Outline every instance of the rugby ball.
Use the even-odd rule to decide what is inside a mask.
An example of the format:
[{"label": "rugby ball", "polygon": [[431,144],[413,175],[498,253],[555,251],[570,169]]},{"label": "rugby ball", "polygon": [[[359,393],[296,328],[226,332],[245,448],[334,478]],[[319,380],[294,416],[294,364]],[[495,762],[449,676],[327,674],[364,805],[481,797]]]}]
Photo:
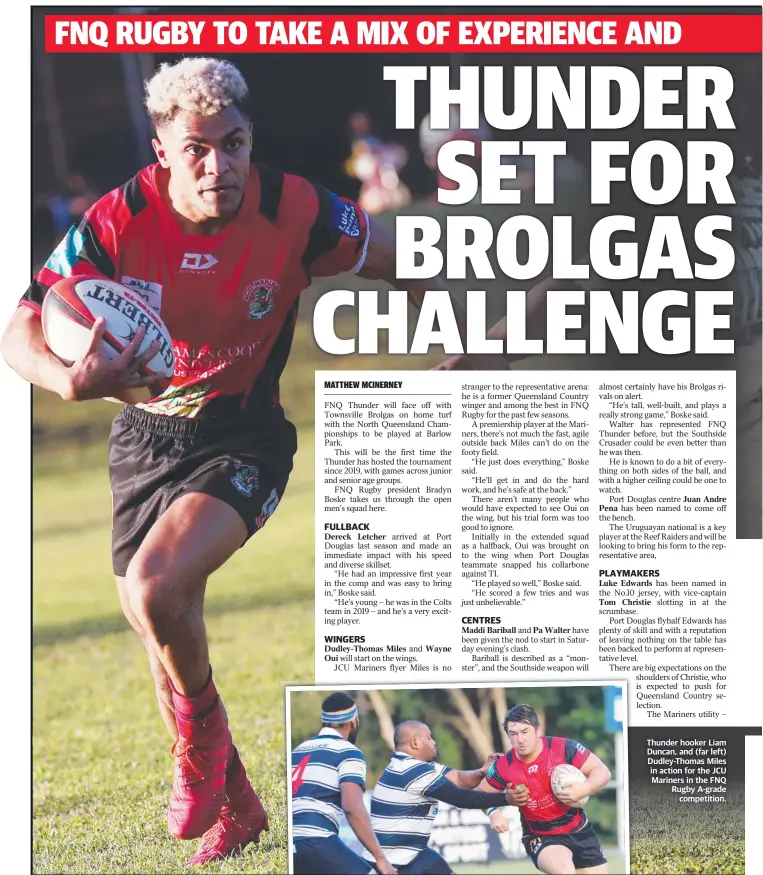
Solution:
[{"label": "rugby ball", "polygon": [[[551,776],[551,788],[556,797],[560,791],[571,784],[582,784],[586,782],[586,777],[580,770],[573,766],[565,763],[555,767]],[[574,805],[569,807],[583,807],[589,800],[591,796],[584,796]]]},{"label": "rugby ball", "polygon": [[99,277],[71,276],[60,280],[50,288],[44,298],[41,318],[44,337],[51,351],[67,365],[83,357],[89,346],[92,326],[99,316],[106,319],[102,350],[111,360],[123,352],[141,326],[145,327],[146,334],[139,351],[143,352],[157,339],[160,343],[159,349],[143,370],[144,376],[156,376],[157,380],[171,380],[174,370],[174,354],[171,336],[163,321],[138,295],[119,283]]}]

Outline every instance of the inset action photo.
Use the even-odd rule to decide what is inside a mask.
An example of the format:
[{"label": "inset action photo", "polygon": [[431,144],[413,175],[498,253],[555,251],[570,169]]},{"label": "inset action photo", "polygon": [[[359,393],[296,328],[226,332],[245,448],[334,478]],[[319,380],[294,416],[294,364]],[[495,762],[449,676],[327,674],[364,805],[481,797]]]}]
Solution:
[{"label": "inset action photo", "polygon": [[629,873],[625,717],[627,713],[625,684],[588,683],[551,685],[526,683],[521,686],[473,686],[291,687],[286,690],[287,742],[291,768],[289,808],[290,872],[295,875],[391,873],[402,875],[444,875],[448,873]]}]

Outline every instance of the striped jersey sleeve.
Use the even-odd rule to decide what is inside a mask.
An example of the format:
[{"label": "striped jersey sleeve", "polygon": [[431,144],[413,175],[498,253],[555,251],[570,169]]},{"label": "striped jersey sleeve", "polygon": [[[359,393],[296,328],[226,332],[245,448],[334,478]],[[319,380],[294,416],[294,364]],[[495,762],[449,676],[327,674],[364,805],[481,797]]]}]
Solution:
[{"label": "striped jersey sleeve", "polygon": [[406,788],[408,792],[425,796],[434,789],[442,785],[447,779],[445,776],[451,769],[443,765],[436,763],[423,763],[422,765],[428,767],[410,781]]},{"label": "striped jersey sleeve", "polygon": [[497,790],[504,790],[509,786],[508,773],[508,767],[509,763],[507,754],[505,754],[498,759],[493,761],[489,767],[486,776],[486,780],[490,786]]},{"label": "striped jersey sleeve", "polygon": [[307,221],[305,243],[301,258],[303,267],[309,278],[334,276],[343,272],[357,273],[363,266],[370,238],[369,219],[365,211],[351,200],[340,197],[322,186],[300,178],[291,178],[297,180],[297,184],[288,187],[294,202],[291,206],[300,217],[298,221],[304,226]]},{"label": "striped jersey sleeve", "polygon": [[590,756],[590,750],[575,740],[569,739],[565,739],[565,762],[579,769],[580,769]]},{"label": "striped jersey sleeve", "polygon": [[359,749],[355,748],[343,753],[338,765],[338,780],[340,785],[345,782],[352,782],[360,785],[362,789],[365,789],[366,775],[366,764],[365,757]]},{"label": "striped jersey sleeve", "polygon": [[132,218],[146,206],[146,200],[141,189],[138,174],[130,181],[106,194],[87,210],[77,226],[72,226],[43,266],[36,275],[19,303],[39,311],[48,289],[62,278],[73,276],[98,276],[114,280],[121,249],[121,241]]}]

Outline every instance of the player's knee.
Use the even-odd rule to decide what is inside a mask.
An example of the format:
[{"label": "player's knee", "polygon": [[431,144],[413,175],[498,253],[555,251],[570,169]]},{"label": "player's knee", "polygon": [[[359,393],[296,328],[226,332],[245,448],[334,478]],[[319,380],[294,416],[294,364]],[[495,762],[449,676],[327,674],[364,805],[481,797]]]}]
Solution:
[{"label": "player's knee", "polygon": [[152,569],[138,560],[134,560],[127,572],[126,583],[130,607],[146,631],[146,637],[149,641],[157,639],[157,634],[167,623],[171,623],[187,611],[187,599],[179,598],[179,589],[171,574],[164,570]]}]

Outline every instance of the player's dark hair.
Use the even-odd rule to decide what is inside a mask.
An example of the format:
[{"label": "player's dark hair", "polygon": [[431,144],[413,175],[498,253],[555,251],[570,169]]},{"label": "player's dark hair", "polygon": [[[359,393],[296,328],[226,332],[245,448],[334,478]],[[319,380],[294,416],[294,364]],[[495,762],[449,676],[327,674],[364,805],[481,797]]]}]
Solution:
[{"label": "player's dark hair", "polygon": [[540,729],[540,723],[537,712],[531,706],[524,704],[520,704],[511,708],[507,713],[504,719],[503,724],[504,731],[508,733],[508,723],[513,722],[525,723],[532,726],[536,729]]},{"label": "player's dark hair", "polygon": [[[340,691],[331,694],[324,699],[321,706],[322,713],[336,713],[352,709],[356,703],[352,696],[345,692]],[[342,724],[323,722],[322,727],[335,727]]]}]

